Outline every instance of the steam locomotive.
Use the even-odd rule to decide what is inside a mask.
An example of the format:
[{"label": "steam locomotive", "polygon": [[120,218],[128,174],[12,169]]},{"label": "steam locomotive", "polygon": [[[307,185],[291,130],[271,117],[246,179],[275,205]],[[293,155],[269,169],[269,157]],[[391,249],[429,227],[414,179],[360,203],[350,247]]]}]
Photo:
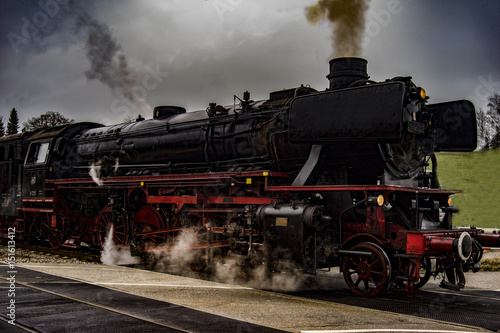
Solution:
[{"label": "steam locomotive", "polygon": [[189,248],[197,254],[188,264],[194,269],[233,258],[242,265],[264,265],[270,270],[277,270],[282,259],[291,262],[304,273],[313,274],[322,269],[339,266],[351,291],[360,296],[374,296],[386,291],[390,285],[404,286],[409,296],[432,276],[444,275],[443,285],[459,289],[465,284],[464,271],[479,269],[483,246],[500,246],[499,236],[486,235],[477,229],[453,229],[452,217],[457,211],[450,198],[457,192],[440,189],[435,153],[442,151],[473,151],[476,146],[476,119],[474,107],[468,100],[428,105],[425,90],[415,85],[410,77],[397,77],[379,83],[368,80],[366,60],[359,58],[337,58],[330,61],[329,88],[322,92],[306,86],[272,92],[267,100],[253,101],[247,91],[229,107],[211,103],[206,110],[190,112],[179,106],[160,106],[155,108],[153,118],[110,126],[93,123],[79,123],[0,138],[1,208],[1,229],[4,237],[14,234],[21,241],[47,240],[52,247],[103,247],[105,237],[112,227],[114,244],[129,248],[136,255],[157,251],[174,251],[182,234],[188,231],[196,235]]}]

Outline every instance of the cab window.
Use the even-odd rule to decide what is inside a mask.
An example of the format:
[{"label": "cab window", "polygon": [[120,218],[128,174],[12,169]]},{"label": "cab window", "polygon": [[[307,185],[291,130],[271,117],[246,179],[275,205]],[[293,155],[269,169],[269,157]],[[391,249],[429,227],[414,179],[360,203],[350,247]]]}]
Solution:
[{"label": "cab window", "polygon": [[38,142],[36,143],[31,143],[29,149],[28,154],[26,160],[26,164],[42,164],[46,162],[46,160],[49,150],[49,142],[46,142],[42,143]]}]

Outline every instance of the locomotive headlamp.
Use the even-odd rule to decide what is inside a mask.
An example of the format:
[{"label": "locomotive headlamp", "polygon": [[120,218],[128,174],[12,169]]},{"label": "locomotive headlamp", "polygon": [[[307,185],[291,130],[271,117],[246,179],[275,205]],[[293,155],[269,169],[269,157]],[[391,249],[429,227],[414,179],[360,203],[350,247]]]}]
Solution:
[{"label": "locomotive headlamp", "polygon": [[410,95],[412,99],[425,101],[425,100],[427,97],[426,92],[423,88],[419,87],[411,91]]},{"label": "locomotive headlamp", "polygon": [[381,194],[377,196],[369,196],[366,198],[366,202],[368,206],[383,206],[385,202],[385,199],[383,195]]},{"label": "locomotive headlamp", "polygon": [[426,92],[423,88],[419,88],[420,91],[419,92],[420,97],[422,100],[426,100],[425,99],[427,95],[426,96]]},{"label": "locomotive headlamp", "polygon": [[453,205],[453,201],[452,197],[449,197],[447,201],[448,207],[452,207]]}]

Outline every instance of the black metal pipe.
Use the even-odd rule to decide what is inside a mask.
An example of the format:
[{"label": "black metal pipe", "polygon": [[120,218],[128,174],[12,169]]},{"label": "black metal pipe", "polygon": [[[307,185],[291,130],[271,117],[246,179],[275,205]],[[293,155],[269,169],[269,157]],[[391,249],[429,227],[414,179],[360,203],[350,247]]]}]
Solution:
[{"label": "black metal pipe", "polygon": [[338,255],[345,256],[353,256],[366,257],[370,257],[372,256],[372,252],[359,251],[351,250],[338,250],[337,253]]}]

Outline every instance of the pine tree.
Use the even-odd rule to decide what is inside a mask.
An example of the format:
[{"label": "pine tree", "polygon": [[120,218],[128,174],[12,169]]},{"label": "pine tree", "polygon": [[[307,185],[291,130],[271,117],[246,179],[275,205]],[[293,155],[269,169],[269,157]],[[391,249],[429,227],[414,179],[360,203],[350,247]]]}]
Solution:
[{"label": "pine tree", "polygon": [[500,148],[500,122],[498,121],[500,117],[500,95],[496,91],[493,95],[488,98],[489,101],[488,106],[488,115],[492,118],[495,125],[494,126],[496,133],[489,144],[489,148]]},{"label": "pine tree", "polygon": [[10,113],[9,119],[7,127],[7,135],[10,135],[18,133],[19,124],[19,120],[16,109],[14,108],[13,108]]},{"label": "pine tree", "polygon": [[5,129],[3,120],[3,116],[0,116],[0,137],[6,136],[5,135]]}]

